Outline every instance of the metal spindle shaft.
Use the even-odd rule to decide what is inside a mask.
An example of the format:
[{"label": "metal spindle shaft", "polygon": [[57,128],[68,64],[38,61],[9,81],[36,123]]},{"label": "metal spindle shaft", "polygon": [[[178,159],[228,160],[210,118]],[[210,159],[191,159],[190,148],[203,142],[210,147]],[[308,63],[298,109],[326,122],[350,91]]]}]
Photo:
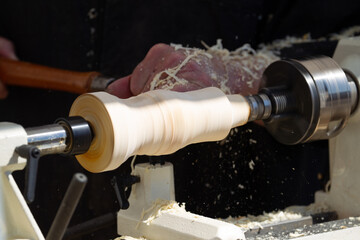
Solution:
[{"label": "metal spindle shaft", "polygon": [[29,145],[37,147],[40,151],[40,155],[42,156],[50,154],[54,154],[63,153],[73,155],[81,154],[86,152],[89,148],[93,137],[92,131],[87,121],[80,117],[76,117],[62,118],[57,120],[56,124],[47,125],[38,127],[34,127],[25,129],[28,136],[27,140]]},{"label": "metal spindle shaft", "polygon": [[27,128],[26,130],[28,137],[28,144],[35,146],[41,151],[41,155],[44,155],[57,153],[64,152],[67,147],[67,143],[66,141],[67,137],[67,133],[64,127],[58,124],[50,124],[52,125],[47,125],[39,127]]}]

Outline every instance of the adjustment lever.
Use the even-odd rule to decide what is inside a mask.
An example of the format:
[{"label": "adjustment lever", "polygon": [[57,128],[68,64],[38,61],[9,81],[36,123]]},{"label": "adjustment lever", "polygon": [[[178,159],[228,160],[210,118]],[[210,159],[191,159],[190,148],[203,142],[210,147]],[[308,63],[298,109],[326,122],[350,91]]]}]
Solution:
[{"label": "adjustment lever", "polygon": [[26,168],[25,177],[24,196],[27,203],[29,204],[33,202],[35,198],[35,194],[36,184],[37,178],[38,164],[40,157],[40,151],[37,147],[28,145],[23,145],[19,147],[17,147],[15,151],[22,157],[27,159],[27,163]]},{"label": "adjustment lever", "polygon": [[126,189],[127,188],[131,187],[134,184],[140,182],[140,178],[139,176],[127,175],[129,176],[121,177],[119,181],[115,175],[111,180],[111,184],[113,187],[115,191],[120,207],[120,209],[127,209],[129,208],[128,195]]}]

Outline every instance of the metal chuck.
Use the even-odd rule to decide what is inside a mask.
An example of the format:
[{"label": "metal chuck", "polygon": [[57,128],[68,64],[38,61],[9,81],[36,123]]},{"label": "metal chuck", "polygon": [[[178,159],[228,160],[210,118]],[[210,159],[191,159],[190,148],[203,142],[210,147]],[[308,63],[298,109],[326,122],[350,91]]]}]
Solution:
[{"label": "metal chuck", "polygon": [[265,71],[263,75],[262,84],[265,87],[256,95],[246,97],[251,107],[251,112],[249,120],[263,120],[267,129],[272,136],[281,143],[291,145],[310,141],[330,138],[338,134],[345,125],[350,115],[354,112],[357,107],[359,100],[358,94],[359,90],[359,84],[357,78],[348,71],[341,69],[335,61],[329,57],[320,57],[303,60],[282,60],[272,63]]}]

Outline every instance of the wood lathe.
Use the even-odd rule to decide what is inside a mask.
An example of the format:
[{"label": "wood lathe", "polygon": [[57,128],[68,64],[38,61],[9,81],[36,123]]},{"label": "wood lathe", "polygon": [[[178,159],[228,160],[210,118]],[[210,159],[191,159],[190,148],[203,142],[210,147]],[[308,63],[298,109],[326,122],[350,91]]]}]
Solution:
[{"label": "wood lathe", "polygon": [[[84,94],[76,99],[70,111],[70,118],[57,120],[55,124],[25,129],[20,125],[4,122],[0,124],[1,203],[0,210],[6,231],[0,233],[0,239],[15,238],[44,239],[23,197],[12,177],[11,172],[25,168],[27,160],[34,158],[23,153],[35,146],[35,158],[45,155],[58,153],[75,155],[80,164],[89,171],[96,173],[116,169],[130,157],[136,155],[159,155],[170,154],[189,144],[201,142],[223,140],[231,129],[255,120],[263,120],[268,131],[280,142],[286,144],[296,144],[316,140],[337,137],[330,142],[332,190],[327,193],[318,193],[316,201],[326,202],[342,217],[360,215],[360,187],[353,184],[359,178],[357,174],[360,167],[358,163],[355,144],[360,135],[358,106],[359,98],[358,66],[360,63],[360,39],[347,39],[340,42],[333,58],[319,57],[302,60],[283,60],[275,62],[266,69],[263,76],[263,89],[256,95],[244,97],[240,95],[225,95],[220,89],[208,88],[191,92],[181,93],[159,90],[149,92],[124,100],[102,92]],[[245,234],[241,229],[233,225],[187,212],[183,213],[170,212],[157,217],[149,224],[143,221],[147,213],[157,199],[175,200],[172,164],[158,165],[145,164],[135,166],[135,174],[140,178],[129,199],[130,205],[128,209],[120,211],[117,218],[119,234],[159,240],[166,239],[171,235],[173,239],[245,239]],[[25,195],[27,201],[32,201],[35,184],[36,165],[29,168],[28,185]],[[347,128],[358,133],[349,140]],[[346,174],[337,172],[340,168],[345,169]],[[21,218],[23,223],[18,225],[17,218]],[[341,201],[347,201],[346,206],[342,206]],[[347,194],[350,188],[353,194]]]}]

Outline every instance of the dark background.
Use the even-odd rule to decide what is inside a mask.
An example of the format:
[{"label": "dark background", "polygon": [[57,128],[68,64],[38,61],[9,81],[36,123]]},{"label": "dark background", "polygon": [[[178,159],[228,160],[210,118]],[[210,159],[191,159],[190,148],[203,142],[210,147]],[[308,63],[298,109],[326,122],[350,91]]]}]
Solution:
[{"label": "dark background", "polygon": [[[250,42],[253,47],[288,35],[301,36],[309,32],[314,39],[360,23],[359,17],[360,5],[359,1],[327,1],[323,0],[303,1],[255,1],[237,0],[221,1],[199,0],[160,0],[156,1],[124,0],[79,0],[75,1],[15,0],[1,0],[0,5],[0,35],[11,39],[15,44],[18,56],[22,60],[70,70],[83,71],[97,71],[115,76],[129,75],[151,46],[157,43],[179,43],[190,46],[201,47],[201,39],[211,46],[220,37],[225,47],[231,50]],[[261,213],[283,208],[293,204],[310,204],[315,191],[323,188],[328,178],[328,164],[327,141],[293,146],[284,146],[274,141],[263,128],[253,124],[247,124],[222,142],[191,145],[172,155],[160,157],[175,164],[176,197],[179,202],[185,202],[188,210],[211,217],[222,217]],[[90,180],[70,224],[72,226],[101,215],[119,210],[115,195],[110,183],[111,177],[129,173],[129,163],[112,172],[94,174],[84,171],[73,157],[50,156],[41,158],[35,202],[29,205],[45,236],[74,172],[84,172]],[[19,123],[26,127],[52,123],[56,118],[66,116],[76,95],[48,90],[9,87],[9,98],[0,101],[0,120]],[[326,41],[318,44],[301,44],[282,51],[282,57],[296,57],[321,54],[332,55],[337,42]],[[107,239],[116,237],[116,229],[115,225],[88,235],[83,239]],[[23,184],[23,171],[15,175],[21,188]],[[254,171],[248,167],[251,159],[255,162]],[[138,161],[148,161],[148,157],[143,157]]]}]

